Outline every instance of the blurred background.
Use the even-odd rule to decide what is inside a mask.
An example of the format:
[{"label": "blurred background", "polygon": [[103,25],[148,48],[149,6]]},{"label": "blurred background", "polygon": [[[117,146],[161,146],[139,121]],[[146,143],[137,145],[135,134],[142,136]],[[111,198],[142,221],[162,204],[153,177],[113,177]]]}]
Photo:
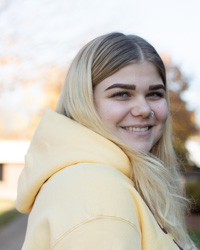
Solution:
[{"label": "blurred background", "polygon": [[[39,0],[35,1],[29,0],[0,0],[0,142],[0,203],[4,207],[7,200],[15,201],[16,195],[17,179],[23,167],[25,154],[28,148],[30,140],[43,112],[46,107],[54,109],[69,66],[71,61],[81,47],[86,43],[97,36],[110,32],[117,31],[129,34],[135,34],[141,36],[150,42],[157,50],[165,62],[170,90],[172,124],[174,140],[174,146],[178,155],[181,168],[181,176],[186,193],[192,200],[191,212],[196,216],[200,213],[200,86],[200,67],[199,63],[200,53],[200,28],[200,0],[170,0],[166,1],[158,0],[58,0]],[[5,208],[0,209],[5,212]]]}]

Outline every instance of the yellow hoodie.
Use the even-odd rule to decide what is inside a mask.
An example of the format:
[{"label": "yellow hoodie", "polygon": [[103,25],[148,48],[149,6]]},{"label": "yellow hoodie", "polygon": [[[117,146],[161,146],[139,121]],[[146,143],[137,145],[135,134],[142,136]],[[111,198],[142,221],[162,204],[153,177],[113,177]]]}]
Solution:
[{"label": "yellow hoodie", "polygon": [[16,206],[19,211],[25,213],[30,212],[23,250],[46,250],[50,249],[59,250],[172,250],[182,249],[174,241],[171,235],[165,232],[159,225],[141,197],[134,187],[133,183],[130,178],[131,172],[131,165],[128,158],[118,146],[103,137],[70,119],[51,110],[46,109],[33,138],[25,159],[25,166],[19,179]]}]

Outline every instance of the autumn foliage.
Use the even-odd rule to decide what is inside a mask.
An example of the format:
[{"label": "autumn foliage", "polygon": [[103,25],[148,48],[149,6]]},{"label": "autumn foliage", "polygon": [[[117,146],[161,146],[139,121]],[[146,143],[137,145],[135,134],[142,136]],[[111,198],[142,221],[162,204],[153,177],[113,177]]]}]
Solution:
[{"label": "autumn foliage", "polygon": [[179,67],[172,64],[171,61],[166,61],[167,78],[169,86],[170,94],[170,107],[171,121],[173,133],[173,141],[175,150],[178,156],[183,162],[186,161],[187,152],[184,144],[189,137],[193,135],[197,134],[198,130],[197,126],[195,122],[195,114],[193,110],[188,110],[187,103],[183,100],[182,96],[184,92],[188,90],[189,84],[188,79],[184,76]]}]

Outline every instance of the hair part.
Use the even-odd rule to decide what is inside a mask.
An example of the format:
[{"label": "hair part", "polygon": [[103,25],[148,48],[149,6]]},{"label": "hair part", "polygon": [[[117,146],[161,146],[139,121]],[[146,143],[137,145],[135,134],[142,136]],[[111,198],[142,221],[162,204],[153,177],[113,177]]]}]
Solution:
[{"label": "hair part", "polygon": [[169,117],[167,119],[163,135],[152,149],[149,155],[128,147],[118,140],[103,124],[95,108],[93,92],[94,87],[102,81],[124,67],[132,63],[141,63],[145,61],[152,63],[155,67],[161,78],[166,88],[168,108],[169,106],[169,98],[167,88],[165,67],[162,60],[152,45],[142,38],[134,35],[126,35],[115,32],[98,37],[87,44],[81,49],[73,61],[70,67],[56,107],[57,112],[63,114],[103,136],[117,145],[127,154],[132,164],[132,178],[136,186],[137,190],[151,210],[157,220],[173,235],[180,245],[186,246],[188,244],[193,244],[190,240],[186,230],[184,215],[186,199],[183,196],[180,188],[175,155],[171,140],[171,134]]}]

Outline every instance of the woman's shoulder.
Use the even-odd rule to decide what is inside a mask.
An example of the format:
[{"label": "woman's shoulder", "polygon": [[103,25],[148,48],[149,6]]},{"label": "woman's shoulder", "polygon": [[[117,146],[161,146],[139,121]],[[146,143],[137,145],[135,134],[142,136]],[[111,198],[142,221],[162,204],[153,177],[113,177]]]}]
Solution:
[{"label": "woman's shoulder", "polygon": [[63,169],[53,175],[42,187],[35,202],[40,201],[44,202],[51,193],[51,201],[47,201],[53,203],[52,209],[56,209],[60,206],[61,200],[63,206],[66,206],[67,212],[71,210],[76,214],[80,214],[84,212],[86,216],[94,216],[100,214],[115,216],[115,215],[123,217],[130,221],[135,221],[135,215],[134,210],[137,210],[135,202],[141,198],[135,189],[131,180],[118,170],[113,167],[97,163],[78,163],[80,164],[73,165]]},{"label": "woman's shoulder", "polygon": [[134,228],[139,234],[140,230],[137,215],[137,209],[133,201],[130,188],[134,188],[130,181],[126,176],[116,169],[112,167],[100,164],[92,163],[80,163],[63,169],[53,175],[49,180],[45,182],[37,196],[29,219],[31,224],[37,225],[37,219],[39,224],[45,220],[50,227],[55,228],[55,224],[60,226],[55,230],[55,239],[64,232],[89,221],[106,219],[111,220],[120,221]]},{"label": "woman's shoulder", "polygon": [[81,193],[86,199],[92,196],[93,198],[98,195],[107,196],[116,194],[118,198],[121,192],[125,193],[125,192],[129,193],[130,189],[135,190],[133,182],[126,176],[117,169],[111,166],[103,164],[95,163],[79,163],[74,165],[64,168],[53,175],[49,179],[44,185],[43,189],[47,189],[52,187],[55,191],[60,193],[63,189],[66,195],[68,189],[72,195],[75,194]]},{"label": "woman's shoulder", "polygon": [[135,190],[134,185],[132,180],[130,179],[117,169],[111,166],[103,164],[97,163],[79,163],[74,165],[73,165],[63,169],[55,174],[55,175],[51,177],[52,184],[57,182],[64,181],[65,183],[65,189],[69,188],[75,192],[83,192],[87,193],[86,198],[92,196],[96,194],[109,195],[117,193],[119,198],[120,192],[127,192]]}]

